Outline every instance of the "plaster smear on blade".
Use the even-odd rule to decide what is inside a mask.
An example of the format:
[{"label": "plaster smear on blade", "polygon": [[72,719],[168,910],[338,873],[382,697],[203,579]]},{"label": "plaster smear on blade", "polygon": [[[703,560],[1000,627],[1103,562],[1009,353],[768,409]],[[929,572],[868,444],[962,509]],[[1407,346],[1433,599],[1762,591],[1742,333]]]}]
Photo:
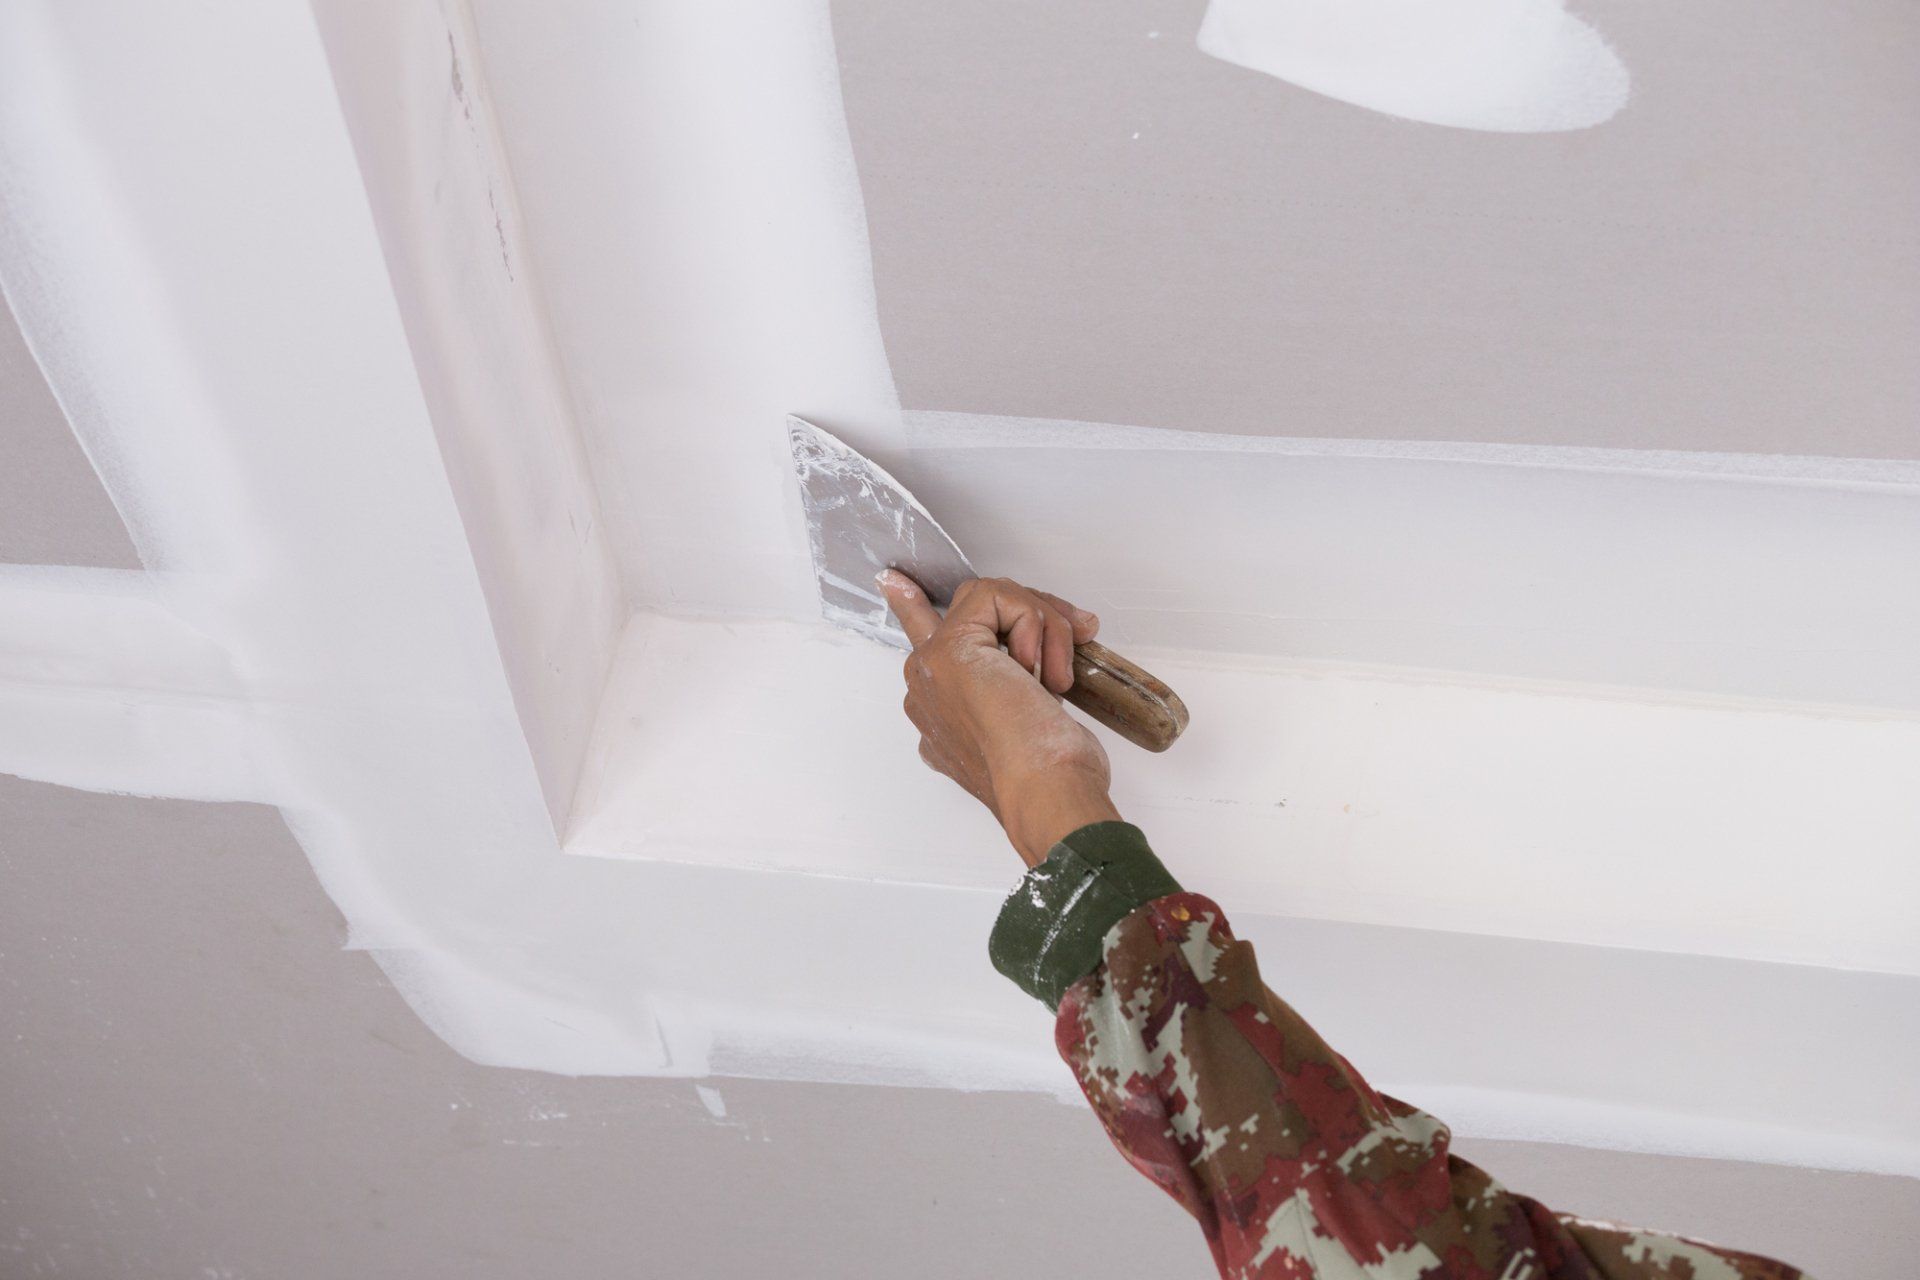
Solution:
[{"label": "plaster smear on blade", "polygon": [[1627,68],[1594,28],[1565,11],[1563,0],[1211,0],[1197,37],[1200,51],[1332,98],[1410,120],[1494,132],[1553,132],[1583,129],[1608,121],[1626,104],[1632,82]]},{"label": "plaster smear on blade", "polygon": [[914,575],[935,604],[945,604],[960,582],[975,572],[952,538],[922,504],[884,469],[817,426],[790,415],[787,429],[803,499],[809,545],[820,591],[822,613],[829,621],[899,648],[908,647],[905,637],[873,583],[874,576],[891,567]]}]

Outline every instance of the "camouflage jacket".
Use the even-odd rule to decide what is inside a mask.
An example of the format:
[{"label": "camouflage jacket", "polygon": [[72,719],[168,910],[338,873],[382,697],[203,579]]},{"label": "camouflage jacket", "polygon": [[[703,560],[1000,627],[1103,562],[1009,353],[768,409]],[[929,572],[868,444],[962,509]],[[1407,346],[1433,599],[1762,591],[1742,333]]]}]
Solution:
[{"label": "camouflage jacket", "polygon": [[1102,822],[1073,833],[1031,871],[1003,908],[989,948],[997,968],[1057,1010],[1056,1043],[1120,1153],[1199,1220],[1222,1276],[1242,1280],[1354,1277],[1358,1280],[1792,1280],[1802,1273],[1781,1263],[1680,1238],[1557,1214],[1449,1153],[1450,1131],[1434,1117],[1377,1092],[1287,1005],[1264,986],[1250,945],[1236,940],[1217,904],[1179,889],[1132,825]]}]

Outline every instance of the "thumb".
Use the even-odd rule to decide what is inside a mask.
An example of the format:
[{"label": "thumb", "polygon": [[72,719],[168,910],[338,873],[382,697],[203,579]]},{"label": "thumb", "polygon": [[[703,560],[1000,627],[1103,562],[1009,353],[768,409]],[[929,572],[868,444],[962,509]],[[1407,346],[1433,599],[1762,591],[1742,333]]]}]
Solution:
[{"label": "thumb", "polygon": [[899,621],[911,644],[917,648],[931,636],[940,624],[941,618],[921,588],[910,578],[899,570],[890,568],[878,575],[876,581],[886,598],[889,607]]}]

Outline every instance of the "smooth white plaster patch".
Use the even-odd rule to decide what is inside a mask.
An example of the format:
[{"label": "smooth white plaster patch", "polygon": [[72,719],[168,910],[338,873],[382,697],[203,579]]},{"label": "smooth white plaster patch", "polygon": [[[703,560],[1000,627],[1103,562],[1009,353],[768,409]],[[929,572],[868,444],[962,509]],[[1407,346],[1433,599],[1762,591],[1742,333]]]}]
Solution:
[{"label": "smooth white plaster patch", "polygon": [[1432,443],[1235,437],[1102,424],[912,411],[905,415],[910,448],[891,468],[941,519],[983,572],[1034,580],[1101,614],[1111,639],[1128,645],[1463,672],[1878,710],[1920,711],[1920,592],[1897,589],[1920,559],[1920,467],[1914,463]]},{"label": "smooth white plaster patch", "polygon": [[593,0],[471,0],[490,96],[512,166],[535,255],[631,598],[638,607],[722,608],[746,614],[812,616],[818,606],[784,428],[786,414],[800,414],[882,462],[900,442],[900,411],[878,324],[862,199],[848,134],[826,0],[707,0],[694,4]]},{"label": "smooth white plaster patch", "polygon": [[[1105,733],[1118,799],[1192,882],[1240,911],[1920,976],[1920,940],[1910,926],[1920,873],[1908,850],[1920,823],[1920,795],[1903,780],[1920,773],[1920,718],[1836,708],[1165,650],[1140,652],[1183,695],[1195,717],[1177,750],[1151,757]],[[1003,892],[1012,882],[997,829],[958,789],[918,765],[915,729],[899,714],[897,657],[888,649],[811,624],[700,620],[640,615],[623,641],[567,842],[569,851]],[[728,760],[726,786],[756,803],[716,808],[710,801],[714,760]]]},{"label": "smooth white plaster patch", "polygon": [[1627,103],[1632,79],[1624,63],[1592,26],[1566,12],[1564,0],[1210,0],[1197,38],[1200,50],[1224,61],[1259,71],[1325,96],[1406,119],[1475,130],[1530,133],[1576,130],[1607,122]]},{"label": "smooth white plaster patch", "polygon": [[463,5],[314,0],[313,13],[324,42],[427,407],[488,605],[506,673],[555,827],[563,825],[598,698],[627,604],[576,417],[576,408],[551,334],[536,267],[479,64],[476,40]]}]

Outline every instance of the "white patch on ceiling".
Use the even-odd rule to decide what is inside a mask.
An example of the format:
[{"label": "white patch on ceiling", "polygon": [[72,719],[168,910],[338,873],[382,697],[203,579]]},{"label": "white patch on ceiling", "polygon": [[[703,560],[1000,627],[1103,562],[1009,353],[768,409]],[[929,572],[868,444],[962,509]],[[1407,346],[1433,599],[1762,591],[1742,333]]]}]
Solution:
[{"label": "white patch on ceiling", "polygon": [[1200,50],[1224,61],[1265,73],[1325,96],[1410,120],[1495,132],[1555,132],[1588,128],[1611,119],[1627,102],[1632,78],[1624,64],[1593,27],[1566,12],[1560,0],[1211,0],[1197,37]]}]

